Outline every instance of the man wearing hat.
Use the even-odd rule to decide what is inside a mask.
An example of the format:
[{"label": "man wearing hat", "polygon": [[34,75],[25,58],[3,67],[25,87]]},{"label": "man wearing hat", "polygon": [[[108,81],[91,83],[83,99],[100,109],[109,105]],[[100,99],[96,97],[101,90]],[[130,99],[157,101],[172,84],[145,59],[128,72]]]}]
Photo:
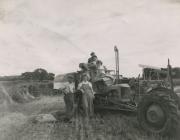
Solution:
[{"label": "man wearing hat", "polygon": [[95,53],[93,52],[92,51],[90,55],[92,56],[88,59],[88,63],[94,63],[92,62],[97,61],[97,57]]},{"label": "man wearing hat", "polygon": [[66,110],[66,114],[69,119],[71,118],[73,114],[74,104],[74,96],[75,88],[74,77],[71,75],[70,75],[67,77],[68,81],[67,85],[65,86],[64,93],[64,99]]},{"label": "man wearing hat", "polygon": [[90,55],[92,56],[88,59],[88,68],[90,69],[90,73],[91,81],[93,81],[96,76],[97,72],[96,74],[96,66],[97,68],[96,64],[98,60],[98,59],[94,52],[93,51]]}]

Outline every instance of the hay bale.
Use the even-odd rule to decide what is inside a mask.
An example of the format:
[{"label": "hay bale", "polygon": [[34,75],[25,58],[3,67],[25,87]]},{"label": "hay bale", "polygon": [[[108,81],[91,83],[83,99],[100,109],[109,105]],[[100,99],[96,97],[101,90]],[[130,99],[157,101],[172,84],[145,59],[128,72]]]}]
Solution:
[{"label": "hay bale", "polygon": [[21,85],[14,88],[14,93],[12,95],[12,99],[17,102],[19,103],[23,103],[31,101],[34,99],[35,99],[35,97],[29,93],[29,90],[27,86],[25,85]]},{"label": "hay bale", "polygon": [[0,102],[4,102],[5,101],[10,104],[14,103],[13,102],[13,101],[11,97],[3,85],[0,85]]}]

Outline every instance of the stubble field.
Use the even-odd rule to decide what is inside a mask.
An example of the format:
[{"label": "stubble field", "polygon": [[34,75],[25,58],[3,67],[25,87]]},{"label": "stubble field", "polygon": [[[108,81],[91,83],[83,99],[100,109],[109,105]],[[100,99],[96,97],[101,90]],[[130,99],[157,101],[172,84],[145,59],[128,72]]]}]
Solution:
[{"label": "stubble field", "polygon": [[[80,117],[76,117],[73,122],[69,123],[68,122],[64,122],[61,118],[64,112],[64,104],[62,96],[56,96],[52,97],[46,96],[32,102],[24,104],[20,104],[8,105],[8,111],[2,115],[1,111],[0,126],[0,131],[2,135],[0,137],[1,140],[120,140],[118,139],[125,140],[178,140],[179,136],[174,136],[174,138],[167,138],[159,136],[148,134],[142,130],[139,126],[135,115],[126,114],[122,113],[108,112],[102,114],[96,114],[93,119],[87,120]],[[55,117],[59,120],[56,122],[36,122],[32,121],[34,117],[40,114],[45,114],[49,113],[53,114],[54,112],[59,112],[57,116],[57,113],[56,113]]]}]

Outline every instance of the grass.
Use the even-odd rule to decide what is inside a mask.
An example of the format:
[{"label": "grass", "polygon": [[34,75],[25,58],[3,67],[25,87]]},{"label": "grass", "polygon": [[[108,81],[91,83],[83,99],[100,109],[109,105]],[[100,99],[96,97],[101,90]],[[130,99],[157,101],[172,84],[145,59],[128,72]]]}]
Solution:
[{"label": "grass", "polygon": [[[72,123],[68,123],[63,121],[62,117],[64,112],[64,104],[62,96],[44,96],[37,100],[24,104],[14,104],[9,107],[9,112],[7,116],[3,116],[3,121],[0,116],[0,122],[4,123],[4,118],[10,117],[13,118],[17,118],[18,115],[23,116],[22,120],[28,120],[21,123],[20,127],[15,119],[8,119],[8,127],[7,125],[8,130],[6,130],[9,135],[4,139],[0,139],[3,140],[61,140],[179,140],[179,136],[176,136],[173,138],[162,137],[157,135],[148,134],[141,129],[137,121],[136,116],[128,114],[124,115],[123,113],[108,112],[95,115],[93,119],[87,120],[81,117],[76,117]],[[30,119],[38,114],[51,113],[56,112],[57,110],[59,114],[59,121],[55,123],[35,123]],[[19,121],[21,120],[16,119]]]},{"label": "grass", "polygon": [[54,123],[45,123],[29,124],[29,127],[26,127],[23,132],[22,131],[19,135],[20,140],[27,140],[31,137],[34,140],[45,140],[43,139],[50,140],[173,140],[173,138],[166,138],[159,136],[153,135],[149,135],[140,129],[135,117],[131,117],[120,115],[122,114],[117,114],[112,116],[112,114],[109,114],[103,117],[97,116],[89,121],[82,119],[84,118],[77,118],[74,123],[66,123],[62,122]]},{"label": "grass", "polygon": [[[11,98],[14,102],[22,103],[27,102],[30,100],[31,102],[31,99],[24,97],[20,91],[20,89],[22,86],[26,86],[28,90],[29,94],[30,94],[35,97],[38,97],[42,95],[53,95],[53,89],[52,85],[53,86],[52,82],[46,82],[30,81],[32,82],[26,81],[0,81],[0,87],[3,87],[7,93]],[[0,99],[3,98],[1,94],[3,94],[4,90],[3,92],[1,88],[0,89]]]},{"label": "grass", "polygon": [[[87,120],[81,117],[76,117],[72,123],[63,122],[61,118],[57,123],[35,123],[28,121],[18,129],[19,131],[15,133],[13,139],[24,140],[30,140],[28,139],[35,140],[179,140],[179,137],[169,138],[156,135],[152,135],[148,134],[140,128],[136,118],[136,116],[130,115],[125,115],[121,113],[110,113],[96,114],[93,119]],[[44,97],[39,100],[32,103],[29,103],[23,107],[19,107],[18,111],[29,116],[36,114],[48,113],[59,110],[60,114],[62,115],[64,111],[64,106],[62,97]]]}]

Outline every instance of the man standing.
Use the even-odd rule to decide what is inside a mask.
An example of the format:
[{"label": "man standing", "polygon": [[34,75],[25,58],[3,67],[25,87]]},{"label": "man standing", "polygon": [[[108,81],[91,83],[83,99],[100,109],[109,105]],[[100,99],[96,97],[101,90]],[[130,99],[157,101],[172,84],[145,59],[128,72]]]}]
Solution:
[{"label": "man standing", "polygon": [[73,114],[74,110],[73,112],[74,108],[74,96],[75,88],[74,77],[71,75],[69,75],[68,78],[68,83],[65,87],[64,92],[64,99],[66,110],[66,112],[67,118],[71,119],[71,117],[72,117],[74,113]]},{"label": "man standing", "polygon": [[92,86],[92,85],[89,81],[88,82],[89,78],[87,74],[83,74],[82,77],[82,81],[80,84],[79,82],[78,89],[82,91],[82,104],[84,111],[85,115],[84,113],[85,117],[89,118],[87,117],[92,117],[94,113],[93,98],[94,100],[94,92]]}]

